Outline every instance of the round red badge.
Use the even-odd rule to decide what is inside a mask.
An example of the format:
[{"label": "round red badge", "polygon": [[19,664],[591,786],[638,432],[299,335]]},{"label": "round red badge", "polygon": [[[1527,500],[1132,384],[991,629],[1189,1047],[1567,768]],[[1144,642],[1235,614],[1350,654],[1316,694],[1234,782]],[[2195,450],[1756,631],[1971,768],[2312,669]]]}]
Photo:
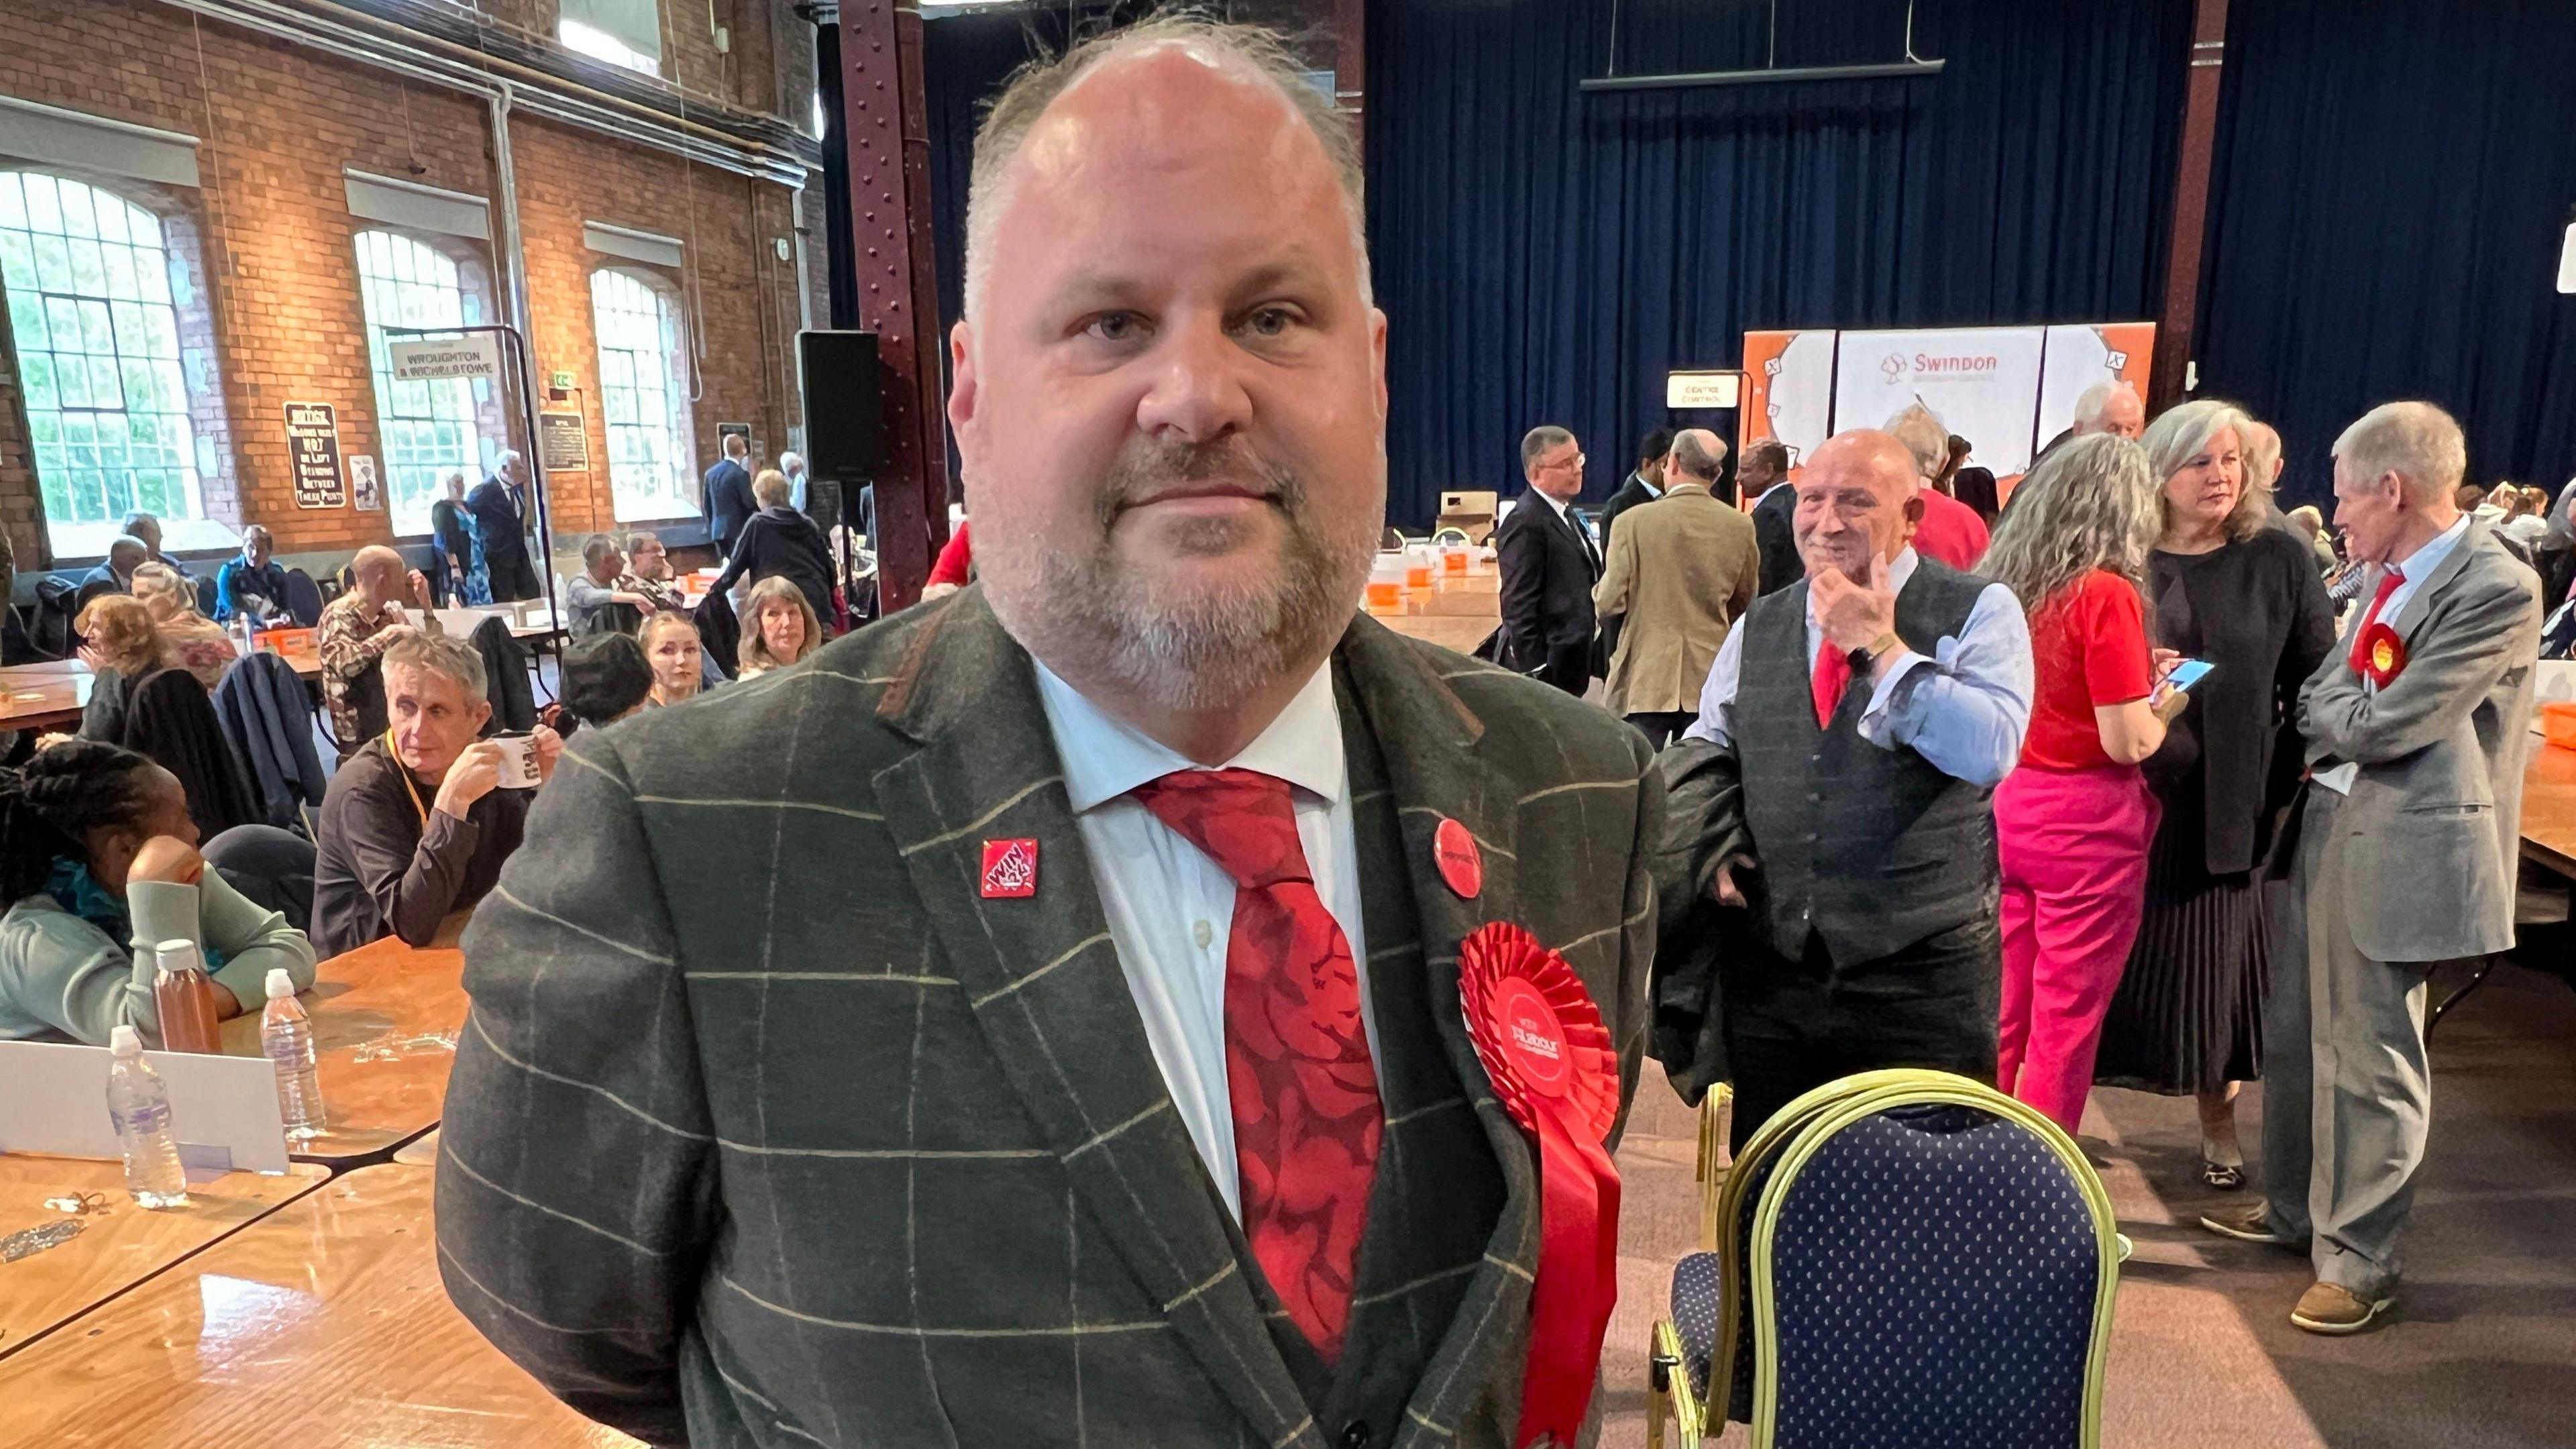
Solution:
[{"label": "round red badge", "polygon": [[1445,883],[1463,899],[1474,899],[1480,894],[1482,881],[1481,853],[1473,837],[1463,825],[1454,819],[1443,818],[1436,829],[1433,844],[1436,864]]},{"label": "round red badge", "polygon": [[2387,622],[2373,622],[2362,636],[2360,652],[2364,675],[2377,687],[2385,690],[2404,668],[2407,656],[2404,642]]}]

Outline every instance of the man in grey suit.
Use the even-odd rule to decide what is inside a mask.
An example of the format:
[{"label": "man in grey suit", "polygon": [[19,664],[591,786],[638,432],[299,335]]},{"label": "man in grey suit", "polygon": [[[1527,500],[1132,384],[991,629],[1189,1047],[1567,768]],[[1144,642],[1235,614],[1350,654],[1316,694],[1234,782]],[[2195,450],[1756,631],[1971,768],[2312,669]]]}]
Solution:
[{"label": "man in grey suit", "polygon": [[658,1444],[1508,1449],[1522,1412],[1541,1202],[1533,1149],[1497,1095],[1462,1021],[1460,942],[1485,922],[1515,921],[1561,952],[1604,1013],[1624,1098],[1637,1074],[1653,921],[1644,851],[1660,835],[1661,790],[1635,734],[1548,687],[1396,635],[1357,612],[1384,513],[1385,319],[1368,302],[1350,133],[1262,32],[1163,20],[1088,42],[1005,90],[979,133],[949,414],[976,506],[977,584],[848,636],[764,679],[579,738],[465,941],[471,1009],[445,1113],[436,1220],[447,1289],[484,1334],[574,1407]]},{"label": "man in grey suit", "polygon": [[2302,688],[2299,723],[2311,772],[2288,856],[2291,875],[2276,928],[2265,1020],[2264,1204],[2201,1220],[2210,1230],[2241,1240],[2311,1247],[2317,1280],[2292,1311],[2293,1324],[2321,1335],[2360,1332],[2391,1305],[2402,1265],[2399,1244],[2424,1156],[2432,1084],[2422,1031],[2428,970],[2441,961],[2499,953],[2512,945],[2518,825],[2541,615],[2535,576],[2452,501],[2466,461],[2459,425],[2429,403],[2384,404],[2349,427],[2334,447],[2336,516],[2356,560],[2375,566],[2341,644]]}]

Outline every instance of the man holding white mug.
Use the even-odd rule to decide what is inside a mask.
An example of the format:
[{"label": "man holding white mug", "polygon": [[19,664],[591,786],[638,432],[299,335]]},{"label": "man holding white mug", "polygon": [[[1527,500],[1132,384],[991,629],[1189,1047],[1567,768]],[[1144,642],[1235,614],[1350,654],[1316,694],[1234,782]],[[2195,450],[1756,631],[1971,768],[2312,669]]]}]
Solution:
[{"label": "man holding white mug", "polygon": [[427,945],[449,914],[473,907],[494,885],[503,863],[522,840],[525,816],[537,788],[552,775],[563,741],[543,726],[522,737],[478,738],[491,714],[481,657],[454,638],[414,633],[386,647],[382,660],[389,728],[357,749],[334,776],[319,815],[312,936],[318,955],[330,957],[391,934],[414,946]]}]

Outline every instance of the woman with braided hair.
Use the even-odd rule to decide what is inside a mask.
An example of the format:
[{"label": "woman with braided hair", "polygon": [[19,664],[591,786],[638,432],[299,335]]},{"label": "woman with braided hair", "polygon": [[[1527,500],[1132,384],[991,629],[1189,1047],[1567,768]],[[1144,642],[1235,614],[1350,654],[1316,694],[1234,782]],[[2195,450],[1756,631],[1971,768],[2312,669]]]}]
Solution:
[{"label": "woman with braided hair", "polygon": [[285,967],[300,989],[311,986],[316,961],[310,943],[279,914],[252,904],[207,863],[177,777],[139,753],[95,741],[71,740],[43,749],[21,769],[0,769],[0,1028],[0,1039],[68,1039],[104,1046],[116,1025],[134,1023],[147,1041],[158,1043],[152,946],[182,937],[197,943],[217,987],[217,1014],[229,1017],[263,1002],[267,971]]}]

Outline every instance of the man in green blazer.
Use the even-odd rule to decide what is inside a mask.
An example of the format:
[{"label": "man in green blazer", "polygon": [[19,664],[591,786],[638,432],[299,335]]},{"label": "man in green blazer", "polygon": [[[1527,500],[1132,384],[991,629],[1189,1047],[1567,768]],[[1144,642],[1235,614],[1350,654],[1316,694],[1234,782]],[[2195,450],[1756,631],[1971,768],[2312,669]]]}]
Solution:
[{"label": "man in green blazer", "polygon": [[454,1301],[495,1343],[575,1408],[660,1445],[1511,1446],[1522,1413],[1542,1209],[1534,1152],[1469,1038],[1460,989],[1462,940],[1488,922],[1514,922],[1560,953],[1605,1018],[1621,1106],[1636,1082],[1654,918],[1645,853],[1661,831],[1661,789],[1634,732],[1557,690],[1393,634],[1356,612],[1384,513],[1384,318],[1369,303],[1349,132],[1261,33],[1178,20],[1121,31],[1013,83],[979,135],[950,411],[976,508],[977,585],[839,640],[799,666],[580,738],[529,819],[529,839],[465,937],[470,1020],[450,1087],[438,1177],[441,1263]]}]

